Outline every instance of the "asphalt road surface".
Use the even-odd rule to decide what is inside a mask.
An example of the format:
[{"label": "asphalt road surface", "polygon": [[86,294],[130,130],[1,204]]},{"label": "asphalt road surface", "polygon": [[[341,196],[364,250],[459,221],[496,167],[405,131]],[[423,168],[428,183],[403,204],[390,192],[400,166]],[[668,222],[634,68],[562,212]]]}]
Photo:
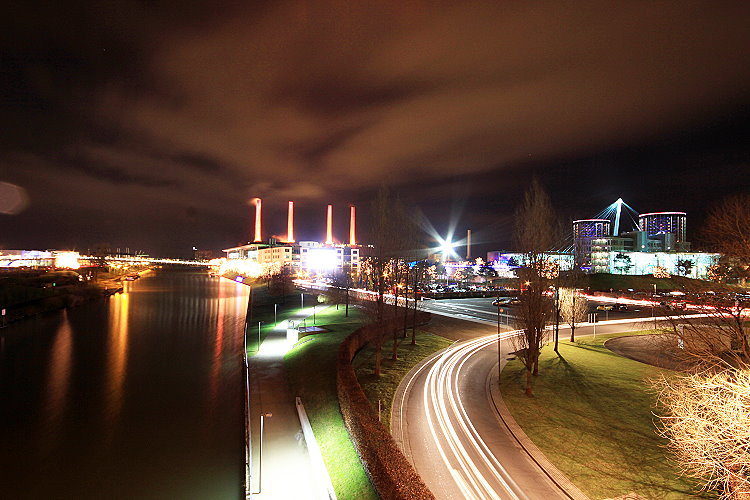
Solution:
[{"label": "asphalt road surface", "polygon": [[[495,325],[498,320],[498,307],[492,305],[493,298],[434,299],[421,301],[421,306],[425,310],[437,314],[477,322]],[[589,311],[597,313],[599,321],[645,317],[650,317],[652,312],[650,307],[643,307],[629,306],[628,311],[601,311],[596,308],[601,305],[611,305],[613,303],[589,299]],[[517,305],[502,305],[500,313],[500,325],[513,326],[513,319],[516,315]],[[659,307],[655,309],[657,315],[662,313]]]},{"label": "asphalt road surface", "polygon": [[[440,499],[536,499],[570,498],[528,455],[501,422],[489,394],[488,376],[497,370],[499,356],[496,327],[477,328],[476,321],[487,314],[477,302],[488,299],[458,299],[462,305],[438,305],[445,312],[452,307],[461,315],[475,309],[470,329],[475,336],[484,329],[482,336],[460,341],[423,362],[404,378],[394,399],[392,418],[392,433],[406,455],[433,493]],[[596,334],[641,330],[645,327],[643,322],[637,321],[633,323],[596,325]],[[501,332],[502,364],[512,349],[509,338],[514,332]],[[593,334],[593,326],[577,327],[577,335]],[[561,328],[561,337],[566,339],[570,331]],[[453,326],[456,320],[449,320]]]}]

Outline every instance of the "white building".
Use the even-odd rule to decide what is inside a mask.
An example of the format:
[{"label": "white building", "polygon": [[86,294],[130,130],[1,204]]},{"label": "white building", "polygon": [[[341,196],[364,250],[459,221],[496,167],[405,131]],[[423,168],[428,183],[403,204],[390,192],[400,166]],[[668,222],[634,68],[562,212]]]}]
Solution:
[{"label": "white building", "polygon": [[301,241],[297,243],[272,245],[254,243],[222,250],[226,253],[228,260],[248,260],[262,264],[276,264],[285,265],[290,264],[296,268],[315,273],[326,273],[347,268],[354,272],[358,271],[360,263],[359,247],[355,245],[327,245],[312,241]]},{"label": "white building", "polygon": [[708,269],[718,261],[720,254],[716,253],[688,252],[650,252],[628,251],[594,251],[592,255],[592,271],[598,273],[605,273],[637,275],[653,274],[658,267],[672,275],[683,275],[690,278],[699,279],[706,279],[708,275]]}]

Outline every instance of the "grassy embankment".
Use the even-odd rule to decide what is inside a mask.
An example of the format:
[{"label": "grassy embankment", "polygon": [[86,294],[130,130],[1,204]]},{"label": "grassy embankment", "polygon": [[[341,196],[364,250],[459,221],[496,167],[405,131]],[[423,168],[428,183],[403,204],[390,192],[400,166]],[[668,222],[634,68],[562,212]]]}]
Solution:
[{"label": "grassy embankment", "polygon": [[548,346],[540,358],[540,374],[534,381],[535,398],[528,398],[523,393],[525,375],[519,360],[510,361],[502,372],[501,391],[505,402],[519,425],[548,458],[591,498],[609,498],[633,492],[650,499],[677,499],[698,497],[695,483],[678,476],[678,470],[664,447],[667,442],[655,434],[653,410],[655,395],[650,391],[648,380],[668,371],[618,356],[602,345],[606,340],[623,334],[603,336],[574,343],[560,342],[560,358]]},{"label": "grassy embankment", "polygon": [[381,401],[380,416],[384,426],[389,429],[392,403],[398,386],[405,375],[418,363],[431,354],[454,343],[445,338],[425,332],[417,330],[416,345],[411,345],[410,333],[406,339],[399,338],[398,359],[394,362],[392,358],[393,338],[385,341],[382,349],[381,376],[377,378],[374,374],[375,349],[369,346],[362,349],[355,357],[353,362],[359,382],[372,406],[374,411],[378,411],[378,401]]},{"label": "grassy embankment", "polygon": [[348,318],[344,316],[344,307],[331,306],[316,313],[316,325],[326,328],[327,332],[310,335],[301,339],[297,344],[285,357],[285,363],[291,388],[303,401],[335,490],[339,498],[378,499],[377,495],[362,466],[352,443],[340,412],[336,387],[336,361],[339,344],[351,333],[361,325],[361,317],[358,311],[351,309]]},{"label": "grassy embankment", "polygon": [[[248,356],[257,355],[259,343],[258,326],[260,322],[260,338],[261,342],[272,332],[276,324],[288,319],[296,319],[300,310],[301,302],[299,292],[285,297],[270,295],[265,282],[261,281],[252,282],[248,279],[247,284],[252,287],[252,311],[248,322],[247,341]],[[304,304],[306,308],[312,307],[314,297],[305,293]],[[274,314],[274,304],[276,304],[276,314]],[[322,310],[324,304],[317,307]],[[305,324],[311,324],[310,320]]]},{"label": "grassy embankment", "polygon": [[733,291],[738,288],[734,285],[722,284],[679,276],[672,276],[668,278],[655,278],[651,275],[624,275],[604,273],[597,273],[584,276],[584,281],[581,285],[582,289],[588,287],[592,291],[627,290],[632,289],[638,291],[652,292],[655,283],[658,291],[670,291],[674,290],[693,291],[721,290],[728,291]]}]

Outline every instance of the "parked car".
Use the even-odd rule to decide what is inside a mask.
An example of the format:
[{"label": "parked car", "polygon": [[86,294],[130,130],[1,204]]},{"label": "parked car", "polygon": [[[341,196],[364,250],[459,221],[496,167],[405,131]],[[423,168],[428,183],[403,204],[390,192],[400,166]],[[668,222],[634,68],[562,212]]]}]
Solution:
[{"label": "parked car", "polygon": [[681,311],[685,309],[686,307],[686,303],[682,301],[676,301],[672,302],[666,301],[661,301],[659,305],[668,310],[677,310]]},{"label": "parked car", "polygon": [[600,311],[610,311],[614,309],[614,306],[610,304],[602,304],[598,306],[597,307],[596,309]]},{"label": "parked car", "polygon": [[495,299],[492,303],[492,305],[498,306],[509,305],[515,305],[520,304],[520,299],[516,297],[500,297]]}]

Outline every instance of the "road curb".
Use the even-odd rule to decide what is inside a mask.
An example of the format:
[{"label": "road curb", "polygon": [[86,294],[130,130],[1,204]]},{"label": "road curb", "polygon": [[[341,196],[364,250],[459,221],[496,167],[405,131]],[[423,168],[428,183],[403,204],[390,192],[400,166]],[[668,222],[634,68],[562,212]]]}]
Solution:
[{"label": "road curb", "polygon": [[510,433],[529,457],[561,491],[567,497],[574,500],[590,500],[590,498],[586,495],[561,472],[528,437],[512,416],[504,402],[498,386],[498,373],[497,364],[490,371],[486,379],[488,399],[496,411],[496,415],[501,423]]}]

